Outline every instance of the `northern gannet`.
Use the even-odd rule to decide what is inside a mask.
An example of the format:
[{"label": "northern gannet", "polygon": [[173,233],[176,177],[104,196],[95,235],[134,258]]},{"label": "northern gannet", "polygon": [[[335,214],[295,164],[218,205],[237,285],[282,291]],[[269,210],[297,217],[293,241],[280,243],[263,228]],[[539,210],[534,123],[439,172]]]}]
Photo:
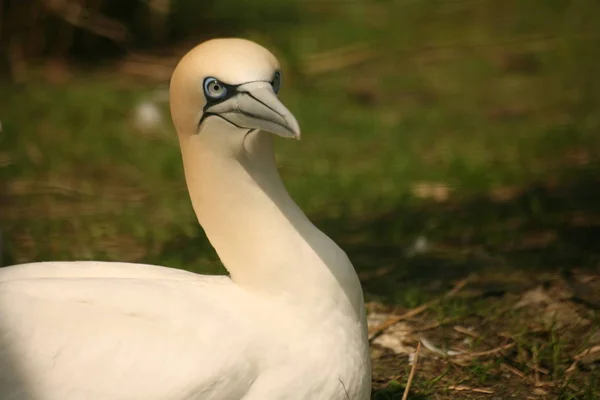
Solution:
[{"label": "northern gannet", "polygon": [[0,268],[0,399],[5,400],[238,400],[367,400],[370,396],[371,376],[364,302],[358,277],[348,257],[332,240],[314,226],[287,193],[274,162],[271,133],[290,138],[300,138],[299,123],[277,97],[283,79],[277,59],[262,46],[243,39],[214,39],[201,44],[184,56],[173,73],[170,88],[170,106],[181,149],[186,180],[195,213],[230,276],[206,276],[160,266],[111,262],[42,262]]}]

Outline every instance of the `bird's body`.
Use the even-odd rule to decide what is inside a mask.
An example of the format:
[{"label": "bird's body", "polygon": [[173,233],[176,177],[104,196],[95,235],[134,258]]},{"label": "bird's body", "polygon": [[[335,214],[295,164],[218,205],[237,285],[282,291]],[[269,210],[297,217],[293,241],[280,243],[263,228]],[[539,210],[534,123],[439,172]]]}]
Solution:
[{"label": "bird's body", "polygon": [[[364,306],[359,280],[345,253],[310,222],[289,196],[276,171],[270,134],[257,129],[270,130],[284,136],[299,136],[298,124],[272,93],[270,78],[278,67],[272,55],[258,45],[238,39],[208,41],[186,56],[175,71],[171,86],[171,108],[180,141],[188,186],[196,214],[231,277],[205,276],[159,266],[126,263],[76,262],[32,263],[0,269],[0,400],[144,399],[149,400],[191,399],[196,400],[367,400],[370,394],[370,368]],[[211,58],[230,69],[237,56],[249,60],[241,75],[221,70],[218,78],[207,75]],[[230,89],[231,99],[221,93]],[[198,77],[198,90],[191,79]],[[219,79],[240,81],[223,83]]]},{"label": "bird's body", "polygon": [[[48,400],[77,399],[246,399],[253,385],[269,374],[289,392],[281,399],[346,399],[338,377],[350,391],[359,377],[330,363],[334,350],[348,353],[338,355],[349,361],[355,357],[359,363],[363,354],[351,354],[360,340],[360,332],[346,330],[347,322],[343,316],[315,310],[315,322],[293,315],[294,310],[273,299],[254,295],[233,284],[228,277],[206,276],[152,265],[88,262],[26,264],[0,270],[0,332],[0,387],[3,400],[40,399]],[[318,381],[305,379],[307,372],[314,372]]]}]

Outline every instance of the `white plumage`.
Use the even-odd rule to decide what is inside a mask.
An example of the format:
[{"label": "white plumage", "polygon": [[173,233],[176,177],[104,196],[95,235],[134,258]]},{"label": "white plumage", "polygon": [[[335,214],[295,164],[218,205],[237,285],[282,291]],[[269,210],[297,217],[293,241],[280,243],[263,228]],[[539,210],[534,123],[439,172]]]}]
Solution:
[{"label": "white plumage", "polygon": [[7,400],[124,400],[195,399],[202,400],[367,400],[370,395],[370,366],[362,289],[353,267],[343,251],[313,225],[291,199],[279,177],[273,157],[270,132],[286,137],[299,137],[300,132],[295,119],[275,96],[280,84],[279,63],[269,52],[255,43],[239,39],[218,39],[203,43],[185,56],[175,70],[171,83],[171,111],[180,142],[188,187],[196,215],[231,277],[205,276],[159,266],[123,263],[87,262],[56,262],[27,264],[0,269],[0,399]]}]

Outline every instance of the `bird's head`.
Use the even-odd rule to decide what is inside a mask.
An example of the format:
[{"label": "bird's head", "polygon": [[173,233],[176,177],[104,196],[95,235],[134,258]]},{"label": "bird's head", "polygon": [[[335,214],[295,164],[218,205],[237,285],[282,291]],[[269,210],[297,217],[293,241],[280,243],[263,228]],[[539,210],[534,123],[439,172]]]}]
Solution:
[{"label": "bird's head", "polygon": [[200,44],[183,57],[173,73],[170,88],[170,102],[173,121],[180,136],[209,135],[228,135],[227,141],[236,140],[255,130],[267,131],[285,137],[300,138],[299,126],[294,116],[280,101],[277,96],[282,84],[282,75],[278,61],[268,50],[250,40],[232,39],[214,39]]}]

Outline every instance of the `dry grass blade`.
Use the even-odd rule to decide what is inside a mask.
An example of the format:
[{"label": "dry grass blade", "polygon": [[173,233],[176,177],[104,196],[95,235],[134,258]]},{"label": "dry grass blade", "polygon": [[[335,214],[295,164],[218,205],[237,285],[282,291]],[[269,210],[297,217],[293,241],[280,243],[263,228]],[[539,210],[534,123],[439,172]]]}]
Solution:
[{"label": "dry grass blade", "polygon": [[324,73],[336,71],[342,69],[363,63],[375,57],[375,53],[362,43],[350,46],[344,47],[308,56],[304,69],[304,74],[311,76]]},{"label": "dry grass blade", "polygon": [[480,335],[467,328],[460,326],[456,325],[458,326],[454,326],[453,329],[458,332],[474,338],[478,338],[481,336]]},{"label": "dry grass blade", "polygon": [[567,370],[565,370],[565,373],[568,375],[572,373],[577,369],[578,362],[577,360],[573,362]]},{"label": "dry grass blade", "polygon": [[120,43],[127,41],[129,34],[127,27],[121,23],[96,12],[90,11],[77,2],[66,0],[41,0],[42,4],[50,11],[72,25],[86,30],[100,36],[105,37]]},{"label": "dry grass blade", "polygon": [[591,347],[580,353],[573,358],[576,360],[580,360],[585,357],[596,353],[600,353],[600,345],[596,345],[596,346]]},{"label": "dry grass blade", "polygon": [[444,299],[450,298],[454,296],[468,283],[468,279],[465,279],[458,282],[451,290],[441,297],[428,302],[401,315],[388,318],[387,320],[369,330],[369,340],[373,339],[378,335],[390,327],[401,321],[415,316],[423,312],[432,306],[438,303]]},{"label": "dry grass blade", "polygon": [[413,365],[412,366],[407,382],[403,395],[402,400],[407,400],[410,389],[411,384],[415,374],[421,347],[421,342],[418,342],[417,348],[414,355]]},{"label": "dry grass blade", "polygon": [[464,385],[457,385],[455,386],[449,386],[448,389],[456,391],[468,391],[478,393],[489,394],[493,394],[494,392],[493,390],[485,388],[474,388]]},{"label": "dry grass blade", "polygon": [[568,373],[572,373],[574,371],[578,364],[586,365],[595,363],[600,361],[600,345],[595,345],[574,356],[574,361],[567,371]]}]

